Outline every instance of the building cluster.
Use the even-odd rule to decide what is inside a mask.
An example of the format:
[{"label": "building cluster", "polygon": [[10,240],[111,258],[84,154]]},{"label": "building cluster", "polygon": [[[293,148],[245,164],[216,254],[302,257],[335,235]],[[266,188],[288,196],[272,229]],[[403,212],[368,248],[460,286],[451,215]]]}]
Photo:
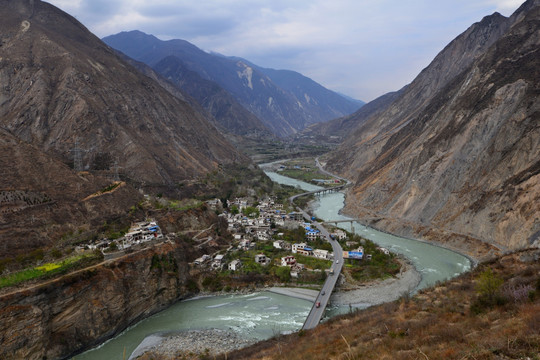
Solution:
[{"label": "building cluster", "polygon": [[104,252],[108,249],[112,249],[112,244],[114,243],[115,250],[126,250],[134,246],[144,244],[156,240],[160,240],[164,238],[161,229],[158,225],[155,220],[149,220],[132,224],[128,232],[122,237],[115,239],[110,239],[104,238],[99,241],[88,244],[80,245],[78,250],[99,250]]},{"label": "building cluster", "polygon": [[[238,213],[224,211],[221,215],[227,219],[229,232],[233,234],[236,244],[234,249],[246,251],[254,248],[258,242],[264,242],[273,241],[274,248],[291,252],[291,254],[281,258],[280,265],[291,267],[291,276],[295,276],[304,269],[303,265],[298,263],[294,253],[329,260],[333,259],[333,253],[323,249],[314,249],[309,243],[323,236],[319,230],[312,228],[312,224],[305,222],[302,213],[284,211],[283,205],[276,203],[274,199],[268,198],[261,201],[256,205],[252,203],[246,198],[238,198],[227,202],[227,207],[230,209],[234,207],[239,210]],[[205,255],[195,261],[196,265],[218,269],[227,269],[231,271],[238,271],[242,266],[240,259],[234,259],[226,265],[223,261],[223,255],[218,255],[213,258],[209,255]],[[293,229],[302,226],[306,232],[305,242],[292,244],[282,239],[284,234],[279,232],[279,228]],[[265,266],[270,264],[272,259],[261,253],[254,256],[255,263]],[[346,233],[338,229],[331,235],[340,240],[346,237]],[[210,206],[221,206],[217,199],[206,203]],[[248,208],[257,210],[257,212],[245,213]]]}]

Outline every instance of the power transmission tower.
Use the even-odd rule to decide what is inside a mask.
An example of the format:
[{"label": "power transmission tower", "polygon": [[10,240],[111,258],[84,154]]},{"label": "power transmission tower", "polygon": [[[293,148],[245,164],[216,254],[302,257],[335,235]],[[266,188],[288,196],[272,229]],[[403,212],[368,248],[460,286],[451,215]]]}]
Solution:
[{"label": "power transmission tower", "polygon": [[82,153],[84,151],[79,147],[78,138],[76,138],[75,141],[75,147],[71,150],[73,154],[74,162],[74,171],[79,172],[83,171]]},{"label": "power transmission tower", "polygon": [[118,158],[116,158],[116,159],[113,166],[114,174],[113,180],[116,181],[120,181],[119,171]]}]

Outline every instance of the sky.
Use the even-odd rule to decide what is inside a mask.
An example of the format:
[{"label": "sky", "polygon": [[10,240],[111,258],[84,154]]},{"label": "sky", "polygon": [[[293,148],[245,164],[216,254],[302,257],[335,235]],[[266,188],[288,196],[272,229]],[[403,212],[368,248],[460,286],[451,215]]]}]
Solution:
[{"label": "sky", "polygon": [[76,18],[100,38],[123,31],[138,30],[154,35],[163,40],[184,39],[204,50],[244,58],[262,67],[297,71],[330,89],[364,101],[369,101],[388,92],[397,90],[412,81],[448,43],[474,23],[496,11],[509,17],[525,0],[277,0],[46,0]]}]

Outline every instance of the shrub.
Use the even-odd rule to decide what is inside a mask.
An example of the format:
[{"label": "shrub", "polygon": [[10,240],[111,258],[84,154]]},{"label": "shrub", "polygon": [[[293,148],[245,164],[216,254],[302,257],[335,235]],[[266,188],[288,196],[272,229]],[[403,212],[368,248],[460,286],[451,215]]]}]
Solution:
[{"label": "shrub", "polygon": [[51,250],[51,256],[55,258],[59,258],[62,257],[62,252],[58,249],[55,248]]},{"label": "shrub", "polygon": [[489,268],[481,273],[478,280],[477,289],[479,296],[484,298],[490,303],[495,303],[498,294],[503,282],[502,278],[492,272],[491,268]]},{"label": "shrub", "polygon": [[481,273],[478,279],[476,288],[478,296],[472,303],[470,309],[473,314],[478,314],[489,308],[498,305],[503,305],[508,301],[500,294],[500,289],[503,284],[502,278],[492,272],[491,268],[489,268]]},{"label": "shrub", "polygon": [[520,284],[518,285],[509,285],[504,287],[503,293],[508,300],[512,301],[517,304],[526,302],[530,295],[533,291],[533,287],[531,285]]},{"label": "shrub", "polygon": [[188,291],[194,292],[198,292],[199,290],[197,283],[194,280],[190,279],[189,279],[186,284],[186,289],[187,287]]},{"label": "shrub", "polygon": [[283,282],[289,282],[291,278],[290,272],[290,268],[286,266],[279,266],[281,267],[277,267],[275,271],[276,276]]}]

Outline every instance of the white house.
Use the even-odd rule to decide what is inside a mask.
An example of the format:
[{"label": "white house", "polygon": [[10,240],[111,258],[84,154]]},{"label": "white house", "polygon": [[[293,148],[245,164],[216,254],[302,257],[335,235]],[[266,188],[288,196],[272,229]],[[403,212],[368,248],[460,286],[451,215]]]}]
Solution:
[{"label": "white house", "polygon": [[234,260],[228,264],[228,269],[232,271],[236,271],[240,269],[242,265],[241,261],[238,259],[236,259]]},{"label": "white house", "polygon": [[206,254],[201,257],[196,259],[194,262],[197,265],[201,265],[207,262],[211,259],[211,256]]},{"label": "white house", "polygon": [[291,266],[289,267],[296,265],[296,260],[294,256],[286,256],[281,258],[281,266]]},{"label": "white house", "polygon": [[320,231],[318,230],[311,229],[306,231],[306,238],[311,241],[313,241],[320,237],[321,235]]},{"label": "white house", "polygon": [[241,240],[238,246],[239,249],[245,250],[249,250],[249,249],[251,246],[251,241],[247,239],[243,239],[245,240]]},{"label": "white house", "polygon": [[333,235],[336,239],[341,240],[342,240],[346,238],[346,232],[340,229],[336,229],[331,235]]},{"label": "white house", "polygon": [[285,242],[282,240],[277,240],[273,242],[273,247],[277,249],[282,249],[282,247],[283,249],[282,244]]},{"label": "white house", "polygon": [[262,241],[266,241],[270,239],[270,237],[267,231],[265,230],[258,230],[256,236],[258,240]]},{"label": "white house", "polygon": [[255,262],[264,266],[265,266],[269,264],[271,259],[266,256],[267,255],[261,254],[259,254],[255,256]]},{"label": "white house", "polygon": [[297,253],[299,249],[300,250],[304,250],[304,249],[309,246],[305,243],[296,243],[292,244],[292,253]]},{"label": "white house", "polygon": [[313,251],[313,255],[318,258],[325,259],[330,259],[328,250],[316,249],[314,250]]},{"label": "white house", "polygon": [[206,201],[206,202],[210,208],[214,210],[223,208],[222,207],[222,203],[220,199],[216,198],[211,200]]}]

